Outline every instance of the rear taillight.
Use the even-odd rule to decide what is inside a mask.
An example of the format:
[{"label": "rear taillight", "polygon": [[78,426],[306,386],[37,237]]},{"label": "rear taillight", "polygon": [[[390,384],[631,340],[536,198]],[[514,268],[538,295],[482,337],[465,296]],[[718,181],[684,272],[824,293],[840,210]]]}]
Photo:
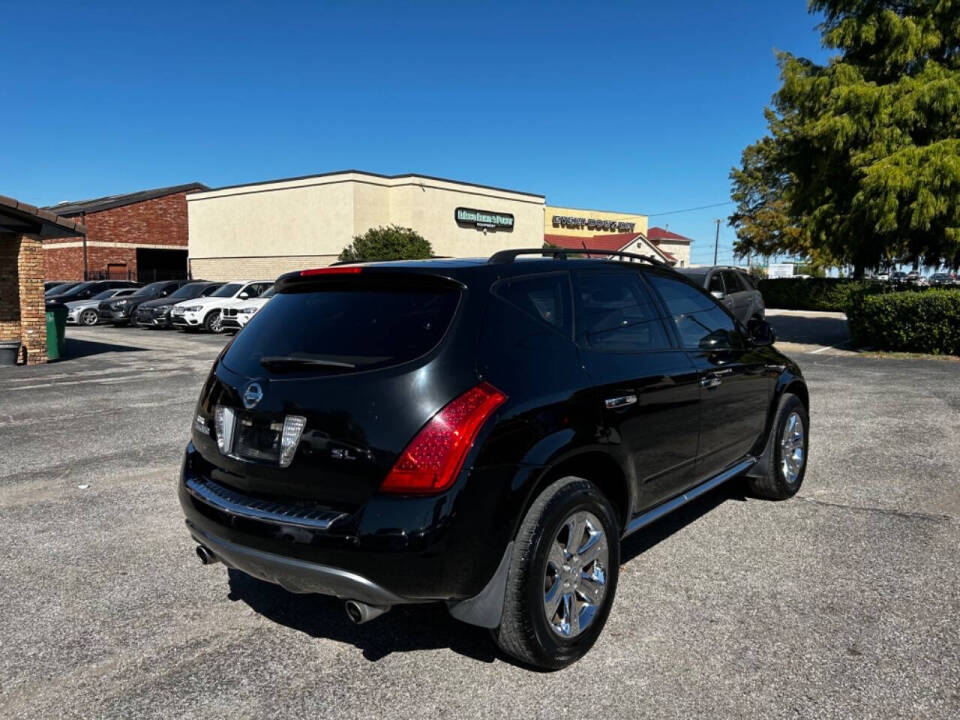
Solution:
[{"label": "rear taillight", "polygon": [[357,266],[340,266],[334,267],[319,268],[304,270],[300,272],[300,277],[306,277],[328,275],[358,274],[362,272],[362,268]]},{"label": "rear taillight", "polygon": [[392,493],[428,494],[444,491],[453,484],[476,437],[485,421],[508,397],[489,383],[483,382],[456,398],[441,410],[422,428],[405,449],[381,485],[381,491]]}]

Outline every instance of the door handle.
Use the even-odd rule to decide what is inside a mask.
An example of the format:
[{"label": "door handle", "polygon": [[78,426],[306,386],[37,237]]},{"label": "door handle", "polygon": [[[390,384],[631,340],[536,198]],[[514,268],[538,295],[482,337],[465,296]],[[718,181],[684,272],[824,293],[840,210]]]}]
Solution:
[{"label": "door handle", "polygon": [[615,409],[625,407],[637,403],[638,399],[635,394],[630,394],[611,398],[607,398],[604,402],[606,409]]},{"label": "door handle", "polygon": [[714,374],[709,374],[701,377],[700,383],[703,388],[710,389],[718,387],[723,383],[722,378]]}]

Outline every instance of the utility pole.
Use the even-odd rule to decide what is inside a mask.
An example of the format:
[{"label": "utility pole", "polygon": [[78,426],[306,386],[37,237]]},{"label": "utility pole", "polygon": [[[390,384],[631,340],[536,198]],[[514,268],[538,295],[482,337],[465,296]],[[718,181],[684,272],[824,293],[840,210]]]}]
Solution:
[{"label": "utility pole", "polygon": [[720,219],[716,219],[716,230],[715,243],[714,260],[713,265],[716,266],[718,257],[718,245],[719,239]]}]

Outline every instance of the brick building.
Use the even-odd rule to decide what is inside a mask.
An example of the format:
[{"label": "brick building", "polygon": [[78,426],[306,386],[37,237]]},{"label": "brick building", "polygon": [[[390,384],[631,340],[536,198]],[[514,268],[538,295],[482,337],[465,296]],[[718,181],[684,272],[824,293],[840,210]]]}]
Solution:
[{"label": "brick building", "polygon": [[43,242],[61,237],[82,237],[85,231],[82,224],[74,220],[61,218],[49,212],[4,196],[0,196],[0,343],[12,343],[19,348],[18,362],[29,364],[43,363],[47,360],[44,291],[44,273]]},{"label": "brick building", "polygon": [[43,240],[44,276],[49,280],[76,280],[109,278],[138,280],[142,282],[186,277],[188,239],[186,194],[208,189],[199,182],[83,201],[61,203],[44,209],[62,217],[78,221],[86,227],[86,237],[69,237]]}]

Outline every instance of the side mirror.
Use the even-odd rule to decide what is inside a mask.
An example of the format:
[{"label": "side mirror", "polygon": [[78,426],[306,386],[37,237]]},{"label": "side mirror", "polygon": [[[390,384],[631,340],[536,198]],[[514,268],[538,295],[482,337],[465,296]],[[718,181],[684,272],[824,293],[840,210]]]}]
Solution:
[{"label": "side mirror", "polygon": [[754,346],[760,347],[773,345],[776,339],[775,332],[770,324],[762,320],[754,320],[749,323],[748,328],[748,334],[750,343]]},{"label": "side mirror", "polygon": [[718,291],[711,291],[711,295],[715,298],[719,300],[722,300],[725,296],[724,292]]},{"label": "side mirror", "polygon": [[248,299],[250,295],[246,292],[242,292],[238,297],[243,300]]}]

